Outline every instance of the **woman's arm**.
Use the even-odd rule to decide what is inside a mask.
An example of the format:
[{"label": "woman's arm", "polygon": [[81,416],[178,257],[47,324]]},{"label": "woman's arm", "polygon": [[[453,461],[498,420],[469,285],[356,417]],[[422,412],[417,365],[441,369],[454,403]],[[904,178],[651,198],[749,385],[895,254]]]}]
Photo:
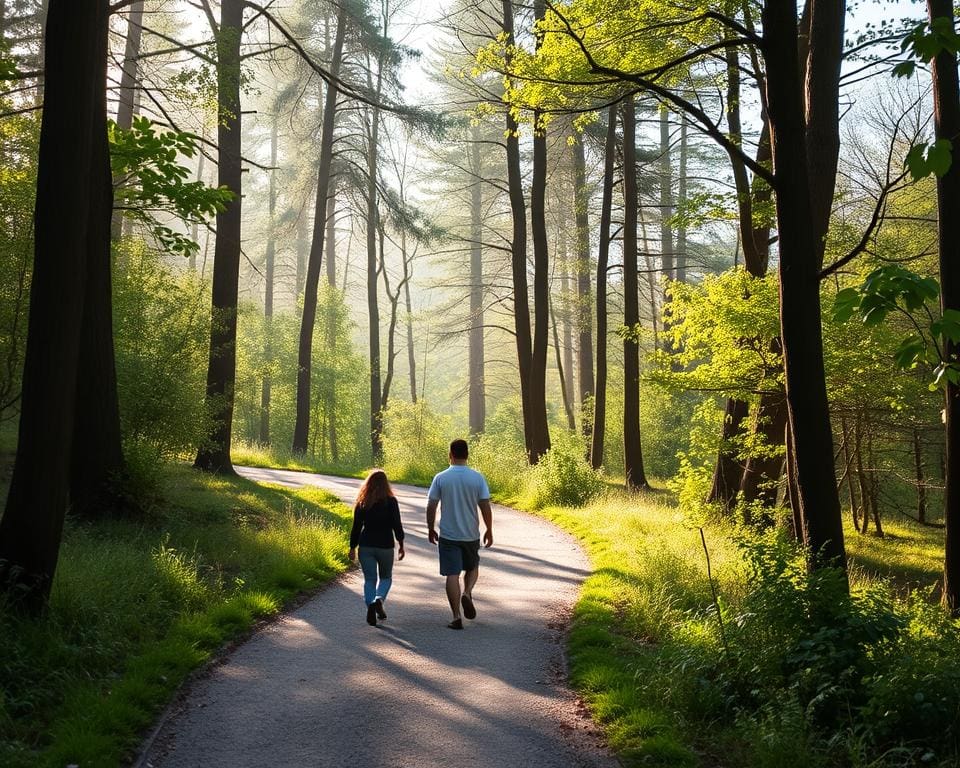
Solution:
[{"label": "woman's arm", "polygon": [[356,552],[355,551],[358,545],[360,535],[364,522],[364,517],[362,508],[358,505],[354,509],[354,516],[353,523],[350,535],[350,559],[354,561]]},{"label": "woman's arm", "polygon": [[391,507],[392,523],[393,531],[398,543],[398,559],[402,560],[405,556],[404,541],[405,536],[400,515],[399,506],[397,500],[393,497]]}]

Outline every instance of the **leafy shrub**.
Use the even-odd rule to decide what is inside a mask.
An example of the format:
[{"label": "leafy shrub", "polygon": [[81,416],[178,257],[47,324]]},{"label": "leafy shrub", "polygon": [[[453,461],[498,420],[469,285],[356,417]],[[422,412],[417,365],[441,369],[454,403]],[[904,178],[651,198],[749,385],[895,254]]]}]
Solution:
[{"label": "leafy shrub", "polygon": [[604,489],[603,477],[589,465],[585,458],[586,450],[582,436],[577,433],[565,430],[552,433],[552,447],[538,462],[526,472],[524,506],[537,509],[552,505],[567,506],[581,506]]}]

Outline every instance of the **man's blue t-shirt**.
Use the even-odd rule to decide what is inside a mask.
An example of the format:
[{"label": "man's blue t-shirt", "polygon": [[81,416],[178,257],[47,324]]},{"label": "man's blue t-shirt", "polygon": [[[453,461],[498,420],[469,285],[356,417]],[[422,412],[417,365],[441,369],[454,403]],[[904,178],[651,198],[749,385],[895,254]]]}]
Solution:
[{"label": "man's blue t-shirt", "polygon": [[477,541],[480,537],[478,506],[479,501],[490,499],[490,492],[485,478],[478,472],[464,465],[452,465],[434,477],[428,493],[428,500],[440,502],[440,511],[439,534],[442,538],[457,541]]}]

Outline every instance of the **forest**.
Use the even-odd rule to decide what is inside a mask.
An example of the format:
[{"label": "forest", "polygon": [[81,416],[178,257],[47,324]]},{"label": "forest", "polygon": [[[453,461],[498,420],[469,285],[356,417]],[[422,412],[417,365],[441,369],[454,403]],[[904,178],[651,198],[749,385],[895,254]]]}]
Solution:
[{"label": "forest", "polygon": [[383,466],[392,481],[425,487],[446,462],[450,440],[463,436],[496,501],[549,519],[581,541],[592,562],[565,635],[569,681],[623,765],[872,768],[960,765],[960,163],[960,36],[950,0],[257,0],[0,0],[0,583],[0,765],[125,765],[178,686],[229,642],[345,570],[349,509],[325,491],[254,484],[236,468],[261,467],[356,477]]}]

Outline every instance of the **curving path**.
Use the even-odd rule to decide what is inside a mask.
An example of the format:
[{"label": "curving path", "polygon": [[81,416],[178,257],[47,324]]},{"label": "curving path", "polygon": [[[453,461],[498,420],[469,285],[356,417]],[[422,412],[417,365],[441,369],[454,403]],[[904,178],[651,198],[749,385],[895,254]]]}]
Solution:
[{"label": "curving path", "polygon": [[[589,567],[585,556],[573,540],[546,521],[502,507],[494,506],[494,549],[482,551],[480,579],[474,593],[479,617],[459,632],[445,628],[449,615],[434,548],[426,541],[425,490],[395,485],[407,538],[407,558],[395,566],[393,589],[385,605],[389,618],[374,628],[366,625],[359,570],[352,570],[302,606],[257,633],[195,683],[168,714],[138,762],[141,767],[292,767],[436,768],[534,766],[550,768],[618,766],[571,693],[564,686],[563,625]],[[282,470],[240,469],[247,478],[290,486],[319,485],[352,503],[359,481]]]}]

